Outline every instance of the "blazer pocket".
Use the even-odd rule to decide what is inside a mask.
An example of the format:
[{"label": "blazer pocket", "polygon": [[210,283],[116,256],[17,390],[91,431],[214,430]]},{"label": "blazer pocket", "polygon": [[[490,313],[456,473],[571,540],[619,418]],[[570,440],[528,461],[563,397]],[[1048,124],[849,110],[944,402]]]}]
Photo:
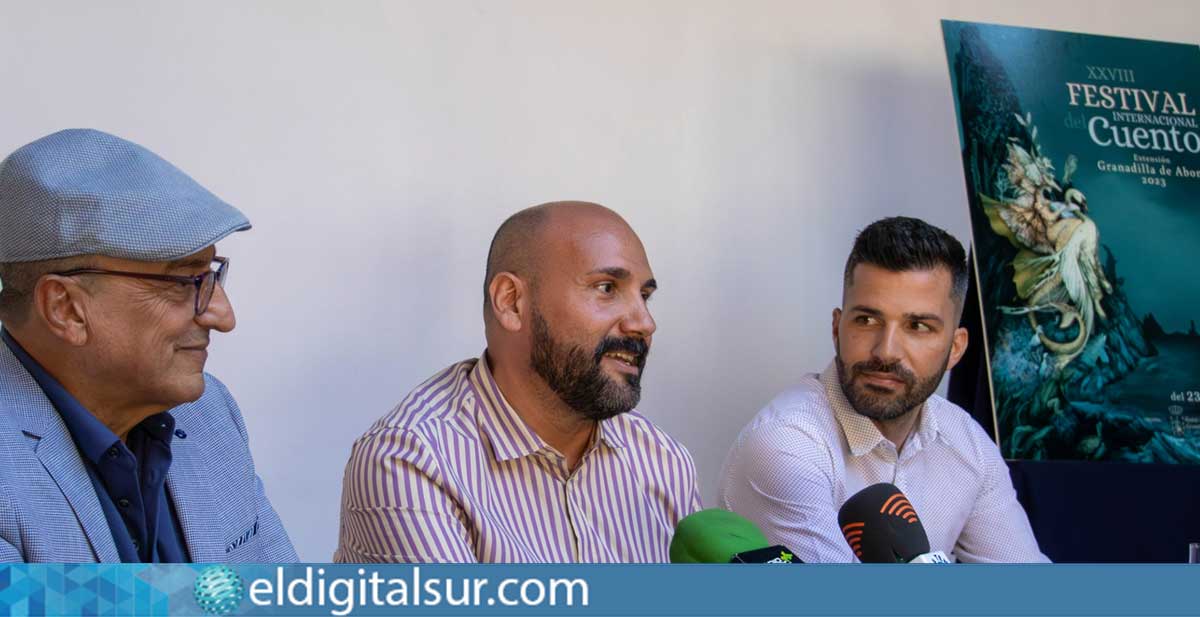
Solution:
[{"label": "blazer pocket", "polygon": [[256,517],[251,525],[236,537],[230,540],[225,543],[225,553],[230,554],[243,548],[254,541],[257,537],[259,530],[259,519]]}]

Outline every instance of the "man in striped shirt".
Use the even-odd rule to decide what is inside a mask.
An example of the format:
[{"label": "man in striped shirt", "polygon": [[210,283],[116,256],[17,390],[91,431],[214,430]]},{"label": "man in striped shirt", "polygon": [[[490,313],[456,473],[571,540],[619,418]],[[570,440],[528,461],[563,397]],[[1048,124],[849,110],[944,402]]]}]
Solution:
[{"label": "man in striped shirt", "polygon": [[481,357],[452,365],[421,384],[354,444],[344,477],[339,546],[333,560],[337,562],[665,562],[676,522],[700,507],[693,462],[685,448],[634,410],[640,396],[640,382],[655,325],[646,303],[657,287],[640,240],[624,220],[606,207],[584,202],[555,202],[520,211],[502,224],[491,243],[485,280],[484,316],[487,347]]}]

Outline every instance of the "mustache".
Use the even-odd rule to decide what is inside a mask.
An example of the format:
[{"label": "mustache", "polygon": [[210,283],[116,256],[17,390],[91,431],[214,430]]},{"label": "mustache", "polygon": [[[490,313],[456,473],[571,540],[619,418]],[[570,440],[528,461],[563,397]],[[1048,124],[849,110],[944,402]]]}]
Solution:
[{"label": "mustache", "polygon": [[636,359],[636,363],[639,369],[643,369],[649,349],[649,345],[641,338],[630,337],[626,338],[610,337],[605,337],[598,345],[594,354],[594,362],[599,363],[604,354],[613,351],[617,351],[629,353],[634,355]]},{"label": "mustache", "polygon": [[881,374],[889,374],[902,380],[907,386],[912,387],[916,382],[916,378],[915,374],[905,367],[897,360],[890,362],[885,362],[877,358],[873,358],[854,364],[851,368],[852,376],[857,376],[866,372]]}]

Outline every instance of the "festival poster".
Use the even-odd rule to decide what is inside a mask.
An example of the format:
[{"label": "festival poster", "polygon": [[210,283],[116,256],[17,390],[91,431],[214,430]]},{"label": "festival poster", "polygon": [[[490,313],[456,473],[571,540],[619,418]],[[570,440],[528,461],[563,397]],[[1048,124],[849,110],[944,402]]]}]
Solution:
[{"label": "festival poster", "polygon": [[1200,463],[1200,156],[1200,46],[953,21],[942,22],[958,118],[994,412],[1001,451],[1010,459]]}]

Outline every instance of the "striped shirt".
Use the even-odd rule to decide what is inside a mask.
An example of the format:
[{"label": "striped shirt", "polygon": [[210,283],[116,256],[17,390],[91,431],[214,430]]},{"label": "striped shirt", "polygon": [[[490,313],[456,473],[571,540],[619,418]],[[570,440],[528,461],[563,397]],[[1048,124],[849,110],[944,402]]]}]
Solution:
[{"label": "striped shirt", "polygon": [[601,422],[574,472],[567,468],[564,457],[538,437],[507,402],[489,370],[485,357],[456,363],[420,385],[355,442],[345,471],[337,562],[665,562],[676,522],[701,507],[693,462],[685,448],[635,411]]},{"label": "striped shirt", "polygon": [[1047,562],[1038,547],[1026,514],[1017,500],[1005,462],[996,445],[968,413],[938,395],[931,396],[922,407],[917,425],[900,452],[869,419],[855,412],[843,392],[833,363],[820,376],[811,375],[770,402],[738,436],[721,472],[719,505],[757,522],[771,541],[787,546],[808,563],[857,561],[838,528],[837,513],[846,500],[865,487],[880,482],[891,482],[903,491],[922,520],[932,549],[964,562]]}]

